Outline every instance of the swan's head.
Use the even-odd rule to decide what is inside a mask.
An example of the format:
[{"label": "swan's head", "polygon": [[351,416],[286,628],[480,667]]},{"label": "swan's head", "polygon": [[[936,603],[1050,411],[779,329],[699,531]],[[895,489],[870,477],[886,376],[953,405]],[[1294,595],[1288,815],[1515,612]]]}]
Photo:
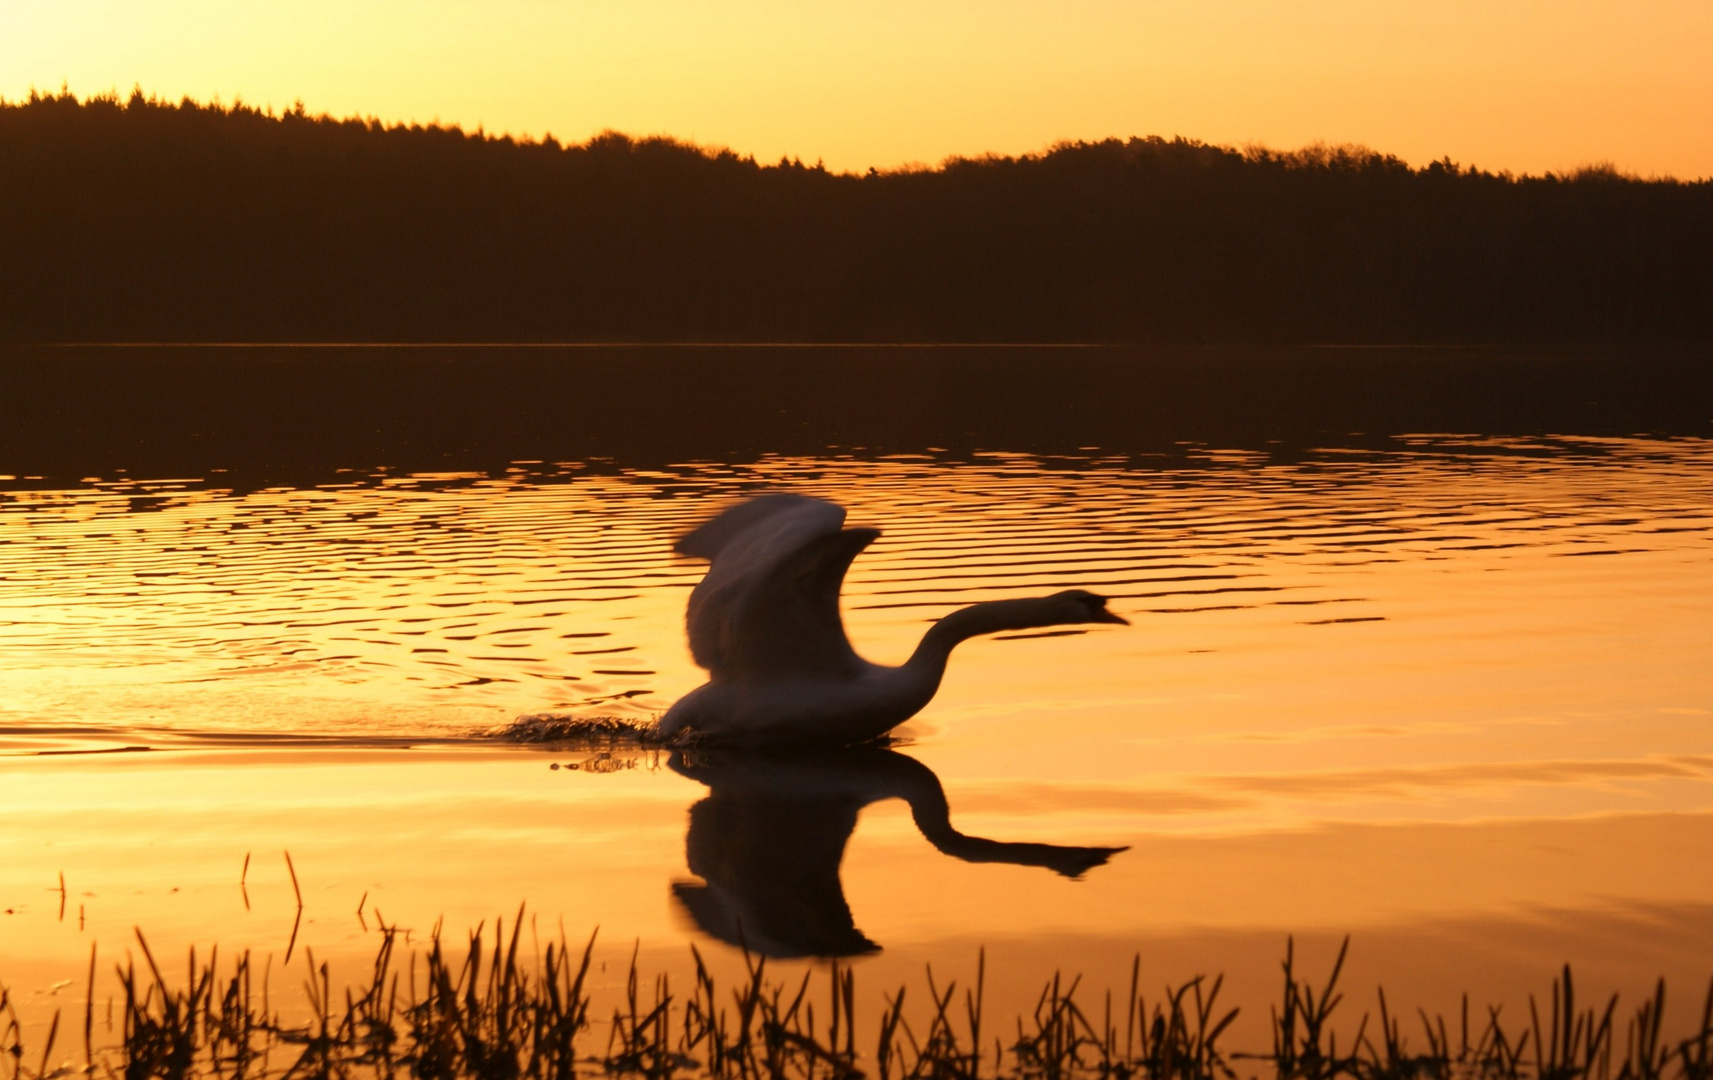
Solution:
[{"label": "swan's head", "polygon": [[1056,616],[1055,622],[1065,624],[1088,623],[1103,623],[1129,625],[1128,620],[1107,610],[1107,598],[1094,593],[1078,589],[1071,589],[1054,594],[1046,599],[1053,604]]}]

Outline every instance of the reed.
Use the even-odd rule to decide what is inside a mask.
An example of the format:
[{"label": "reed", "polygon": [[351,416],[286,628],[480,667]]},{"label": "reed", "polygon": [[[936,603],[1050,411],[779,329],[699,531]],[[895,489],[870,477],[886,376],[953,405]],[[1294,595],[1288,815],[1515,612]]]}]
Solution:
[{"label": "reed", "polygon": [[1271,1049],[1255,1053],[1229,1052],[1222,1041],[1239,1011],[1220,1005],[1221,980],[1197,977],[1147,1001],[1140,988],[1140,957],[1133,962],[1127,997],[1100,996],[1097,1010],[1078,979],[1055,974],[1031,1010],[1001,1035],[984,1020],[985,954],[967,988],[926,975],[927,1006],[906,1010],[907,987],[883,996],[870,1053],[859,1046],[854,972],[837,961],[786,983],[771,976],[766,959],[745,954],[741,983],[722,990],[693,945],[694,978],[680,994],[665,975],[646,978],[633,951],[622,997],[605,1022],[593,1015],[589,980],[595,937],[576,945],[563,935],[520,958],[525,916],[521,908],[509,926],[478,927],[455,949],[436,930],[423,947],[404,953],[404,931],[384,924],[367,981],[335,991],[327,965],[304,949],[302,993],[308,1011],[291,1024],[273,1006],[268,987],[271,965],[242,952],[222,974],[217,949],[202,959],[192,948],[182,984],[166,975],[140,931],[136,958],[116,968],[120,990],[118,1043],[100,1047],[91,1041],[95,958],[92,952],[83,1065],[51,1065],[60,1020],[56,1013],[39,1052],[26,1049],[11,995],[0,985],[0,1080],[47,1080],[81,1074],[114,1080],[374,1078],[505,1080],[614,1076],[667,1080],[1177,1080],[1713,1080],[1713,985],[1693,1034],[1675,1042],[1662,1036],[1665,985],[1621,1019],[1616,997],[1583,1006],[1568,966],[1546,996],[1513,1024],[1491,1007],[1472,1020],[1467,996],[1454,1025],[1419,1010],[1407,1024],[1382,993],[1342,1047],[1330,1021],[1345,999],[1338,987],[1345,949],[1319,987],[1301,975],[1288,944],[1280,999],[1271,1008]]}]

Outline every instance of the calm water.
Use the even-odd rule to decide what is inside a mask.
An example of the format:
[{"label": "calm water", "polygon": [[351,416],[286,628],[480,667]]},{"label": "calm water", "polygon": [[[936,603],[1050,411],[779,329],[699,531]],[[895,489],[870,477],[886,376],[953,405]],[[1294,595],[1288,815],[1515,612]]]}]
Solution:
[{"label": "calm water", "polygon": [[[1495,1001],[1540,988],[1568,960],[1599,988],[1636,991],[1666,973],[1686,1011],[1713,967],[1713,440],[1701,434],[1394,433],[1275,438],[1039,447],[842,446],[644,463],[595,454],[441,473],[358,460],[278,484],[207,467],[180,477],[123,472],[0,479],[0,834],[0,977],[45,1016],[94,943],[116,956],[139,925],[157,942],[284,950],[294,907],[281,849],[290,849],[307,899],[298,947],[359,964],[376,910],[407,927],[472,926],[518,905],[674,966],[687,939],[724,952],[736,917],[783,955],[881,947],[864,963],[878,985],[933,963],[958,971],[985,944],[1002,989],[1025,1005],[1055,965],[1119,983],[1136,951],[1159,981],[1225,969],[1241,1002],[1267,994],[1288,933],[1321,961],[1351,933],[1355,985],[1442,1007],[1461,989]],[[673,537],[727,501],[765,489],[819,494],[885,531],[848,576],[844,616],[859,653],[898,663],[931,621],[962,604],[1081,587],[1106,595],[1133,626],[1008,635],[962,646],[936,701],[907,727],[898,753],[789,769],[513,742],[519,716],[650,718],[701,681],[683,640],[683,604],[703,565],[670,554]],[[1129,847],[1080,877],[937,851],[908,809],[937,779],[962,834],[1015,843]]]}]

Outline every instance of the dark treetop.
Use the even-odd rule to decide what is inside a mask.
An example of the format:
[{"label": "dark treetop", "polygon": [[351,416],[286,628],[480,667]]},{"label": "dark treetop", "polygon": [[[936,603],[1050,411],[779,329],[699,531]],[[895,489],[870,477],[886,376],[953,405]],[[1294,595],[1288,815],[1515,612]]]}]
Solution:
[{"label": "dark treetop", "polygon": [[1023,158],[954,159],[935,169],[844,176],[791,161],[772,166],[667,140],[602,135],[581,146],[520,142],[459,131],[145,100],[48,96],[0,106],[0,341],[543,341],[1052,341],[1215,343],[1710,342],[1713,332],[1713,182],[1639,181],[1602,168],[1546,178],[1497,175],[1439,162],[1420,169],[1368,150],[1240,151],[1176,138],[1069,144]]}]

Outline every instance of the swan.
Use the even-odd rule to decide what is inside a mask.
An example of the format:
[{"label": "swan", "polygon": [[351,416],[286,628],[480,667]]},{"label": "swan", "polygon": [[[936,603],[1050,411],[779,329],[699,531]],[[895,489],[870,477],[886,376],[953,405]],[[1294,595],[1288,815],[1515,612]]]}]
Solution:
[{"label": "swan", "polygon": [[711,674],[708,682],[677,701],[658,722],[659,737],[744,745],[848,745],[875,740],[925,707],[937,691],[952,648],[971,637],[998,632],[1083,623],[1129,624],[1106,608],[1107,599],[1085,590],[1068,590],[1048,596],[976,603],[935,621],[906,663],[892,668],[859,658],[847,639],[838,608],[841,585],[851,561],[880,534],[875,528],[844,528],[845,509],[828,501],[790,494],[770,494],[736,504],[678,539],[675,551],[711,562],[708,572],[689,597],[686,621],[692,657]]}]

